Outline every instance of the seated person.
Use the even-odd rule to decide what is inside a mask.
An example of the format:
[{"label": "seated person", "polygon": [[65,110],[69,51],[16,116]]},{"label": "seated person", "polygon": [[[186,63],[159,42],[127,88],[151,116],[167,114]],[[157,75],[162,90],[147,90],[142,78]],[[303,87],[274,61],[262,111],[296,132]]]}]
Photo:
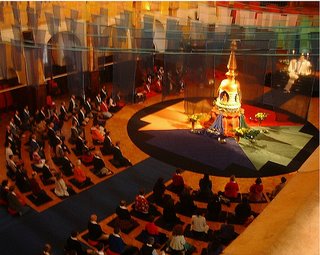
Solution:
[{"label": "seated person", "polygon": [[102,175],[106,174],[110,174],[112,172],[106,167],[105,163],[98,152],[97,151],[94,155],[93,161],[94,169],[97,174],[102,174]]},{"label": "seated person", "polygon": [[76,145],[75,150],[76,150],[76,154],[78,155],[82,155],[84,151],[88,151],[89,149],[87,145],[86,146],[87,142],[83,137],[83,134],[82,134],[77,137],[75,145]]},{"label": "seated person", "polygon": [[125,106],[125,102],[121,99],[121,93],[119,90],[116,94],[115,98],[114,96],[114,101],[118,107],[119,108],[121,109],[122,108]]},{"label": "seated person", "polygon": [[63,173],[67,176],[71,176],[72,175],[74,170],[74,166],[73,164],[68,157],[66,152],[65,151],[64,156],[62,160],[62,167],[61,169]]},{"label": "seated person", "polygon": [[174,201],[171,196],[168,196],[164,202],[163,213],[163,217],[166,223],[171,224],[177,223],[179,220],[179,219],[176,215],[176,210],[175,206]]},{"label": "seated person", "polygon": [[107,119],[111,118],[113,116],[112,113],[111,114],[108,108],[108,105],[106,101],[108,99],[104,99],[106,100],[103,100],[100,106],[100,110],[104,118]]},{"label": "seated person", "polygon": [[198,209],[195,215],[192,215],[191,224],[190,230],[194,232],[195,233],[199,234],[203,233],[207,234],[208,233],[209,227],[204,216],[203,217]]},{"label": "seated person", "polygon": [[109,97],[108,100],[108,106],[109,110],[111,113],[115,113],[119,111],[121,108],[116,104],[115,100],[111,97]]},{"label": "seated person", "polygon": [[54,179],[53,177],[54,171],[51,171],[49,165],[48,166],[48,161],[46,160],[44,167],[42,169],[42,173],[43,181],[45,185],[53,184],[54,183]]},{"label": "seated person", "polygon": [[91,182],[91,179],[88,177],[86,175],[84,171],[81,167],[81,160],[77,160],[76,166],[74,168],[74,177],[76,181],[77,181],[79,185],[85,185]]},{"label": "seated person", "polygon": [[108,242],[109,246],[106,253],[108,254],[106,255],[117,254],[122,254],[125,250],[127,247],[125,243],[120,235],[120,229],[119,227],[115,227],[113,232],[109,237]]},{"label": "seated person", "polygon": [[204,174],[203,178],[200,179],[199,184],[199,189],[200,187],[198,194],[201,197],[207,199],[213,196],[212,187],[212,182],[209,178],[209,176],[208,174]]},{"label": "seated person", "polygon": [[151,217],[149,221],[145,226],[145,229],[147,236],[151,236],[152,237],[155,239],[155,243],[158,244],[162,242],[163,236],[165,234],[161,234],[159,231],[159,230],[158,226],[154,223],[155,217]]},{"label": "seated person", "polygon": [[97,112],[94,117],[93,120],[93,125],[99,124],[99,126],[105,127],[106,121],[100,109],[100,106],[98,106]]},{"label": "seated person", "polygon": [[211,220],[212,219],[218,219],[218,218],[220,215],[222,208],[221,202],[218,196],[215,196],[210,199],[207,205],[207,216],[206,214],[207,219]]},{"label": "seated person", "polygon": [[263,198],[263,186],[262,181],[260,177],[259,177],[255,180],[255,184],[251,185],[249,195],[249,201],[257,202],[262,200]]},{"label": "seated person", "polygon": [[78,238],[79,233],[77,231],[73,231],[71,234],[71,236],[67,239],[65,247],[64,247],[68,254],[72,252],[73,252],[77,255],[81,255],[94,254],[93,250],[85,248],[81,242]]},{"label": "seated person", "polygon": [[147,240],[145,244],[144,243],[140,250],[140,254],[143,255],[160,255],[160,253],[158,253],[158,252],[154,247],[155,241],[154,237],[150,236]]},{"label": "seated person", "polygon": [[65,153],[62,146],[62,142],[60,139],[59,141],[55,148],[55,155],[54,160],[53,158],[55,164],[60,165],[62,164],[64,155],[65,155]]},{"label": "seated person", "polygon": [[29,177],[28,177],[26,169],[23,168],[21,164],[20,166],[17,166],[17,170],[15,176],[16,177],[15,180],[16,185],[19,189],[22,192],[26,192],[30,191],[31,185]]},{"label": "seated person", "polygon": [[89,120],[88,116],[87,118],[86,115],[85,108],[83,107],[81,107],[78,114],[79,119],[78,119],[80,124],[83,126],[86,126],[88,124]]},{"label": "seated person", "polygon": [[220,239],[214,236],[208,243],[208,245],[206,249],[200,254],[203,255],[215,255],[222,254],[224,247],[220,241]]},{"label": "seated person", "polygon": [[177,168],[175,173],[172,178],[172,184],[175,192],[180,193],[183,191],[184,187],[184,180],[181,174],[181,169]]},{"label": "seated person", "polygon": [[25,206],[26,204],[24,200],[15,190],[15,186],[13,185],[9,187],[8,195],[7,193],[8,209],[14,214],[18,214],[21,216],[28,210]]},{"label": "seated person", "polygon": [[75,144],[79,135],[79,132],[77,127],[77,123],[75,122],[72,123],[71,131],[71,135],[69,139],[69,143],[74,144]]},{"label": "seated person", "polygon": [[135,198],[135,208],[134,206],[135,211],[139,212],[143,214],[149,214],[149,208],[150,206],[148,201],[145,197],[145,193],[144,189],[140,189],[139,193]]},{"label": "seated person", "polygon": [[8,185],[9,181],[6,179],[1,182],[0,191],[0,205],[7,205],[8,203],[7,196],[9,191],[9,187]]},{"label": "seated person", "polygon": [[103,231],[101,227],[97,222],[98,218],[97,219],[97,215],[93,214],[90,216],[90,220],[88,223],[88,237],[90,240],[97,241],[102,241],[104,242],[108,240],[109,236],[104,232]]},{"label": "seated person", "polygon": [[153,193],[154,201],[159,204],[163,203],[164,191],[165,193],[166,188],[164,182],[164,180],[161,176],[156,182],[153,188]]},{"label": "seated person", "polygon": [[242,202],[238,204],[235,208],[235,216],[238,221],[242,224],[245,224],[249,217],[254,216],[253,211],[252,213],[251,207],[249,203],[247,198],[245,197],[243,197],[242,200]]},{"label": "seated person", "polygon": [[190,249],[191,249],[192,246],[186,242],[185,238],[183,234],[183,227],[181,224],[177,224],[173,229],[172,232],[172,236],[170,237],[169,244],[169,250],[171,254],[181,254],[182,251],[182,254]]},{"label": "seated person", "polygon": [[95,124],[91,129],[92,140],[100,144],[102,144],[104,142],[105,138],[105,133],[104,128],[97,123],[95,123]]},{"label": "seated person", "polygon": [[222,224],[219,230],[214,232],[217,234],[217,238],[221,240],[221,242],[223,245],[227,245],[236,238],[239,234],[234,231],[234,225],[228,224]]},{"label": "seated person", "polygon": [[114,150],[114,146],[110,137],[110,131],[106,131],[105,133],[105,137],[103,143],[103,147],[101,148],[101,152],[106,155],[113,154]]},{"label": "seated person", "polygon": [[30,182],[32,194],[34,197],[34,198],[38,199],[39,197],[39,199],[45,195],[46,195],[45,191],[41,188],[39,183],[37,179],[36,180],[37,174],[38,173],[34,171],[32,174],[32,179],[31,177]]},{"label": "seated person", "polygon": [[39,152],[39,148],[36,148],[32,155],[32,158],[34,166],[40,169],[44,166],[45,162],[45,159],[40,157]]},{"label": "seated person", "polygon": [[63,178],[61,172],[60,174],[59,172],[55,174],[55,184],[54,193],[59,197],[68,197],[69,195],[68,187],[67,186]]},{"label": "seated person", "polygon": [[286,179],[285,177],[281,177],[281,182],[277,185],[276,186],[272,192],[271,193],[267,193],[267,194],[271,201],[281,190],[282,190],[285,185],[287,180]]},{"label": "seated person", "polygon": [[240,197],[239,190],[239,186],[235,179],[235,177],[233,174],[230,178],[230,181],[225,185],[224,196],[230,199],[234,199],[238,198],[239,195]]},{"label": "seated person", "polygon": [[132,163],[128,159],[124,157],[120,149],[120,141],[117,141],[115,147],[114,145],[113,155],[113,159],[118,163],[119,163],[120,166],[132,166]]},{"label": "seated person", "polygon": [[116,209],[116,213],[119,219],[122,220],[131,220],[131,216],[129,211],[126,205],[126,201],[122,200],[121,199],[120,203]]},{"label": "seated person", "polygon": [[197,207],[194,203],[193,196],[192,198],[191,192],[191,188],[189,187],[185,187],[183,191],[181,193],[179,199],[180,197],[180,204],[181,206],[180,210],[184,212],[194,212],[197,208]]}]

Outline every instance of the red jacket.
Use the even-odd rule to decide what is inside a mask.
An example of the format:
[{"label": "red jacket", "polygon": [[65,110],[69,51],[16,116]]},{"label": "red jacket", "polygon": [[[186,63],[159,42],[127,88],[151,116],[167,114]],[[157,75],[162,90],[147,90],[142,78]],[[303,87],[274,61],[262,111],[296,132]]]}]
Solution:
[{"label": "red jacket", "polygon": [[231,181],[227,183],[225,187],[225,191],[224,193],[226,197],[231,198],[237,198],[239,190],[239,187],[237,183]]}]

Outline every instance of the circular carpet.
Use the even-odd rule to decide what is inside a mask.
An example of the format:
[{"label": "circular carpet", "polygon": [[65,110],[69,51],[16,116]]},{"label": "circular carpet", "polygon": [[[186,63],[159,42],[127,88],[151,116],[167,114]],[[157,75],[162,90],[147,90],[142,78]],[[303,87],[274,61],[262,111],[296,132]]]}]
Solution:
[{"label": "circular carpet", "polygon": [[[179,99],[175,99],[155,104],[145,108],[133,115],[128,124],[128,133],[132,141],[143,151],[150,156],[179,168],[202,173],[208,173],[212,175],[227,177],[234,174],[238,177],[264,177],[284,174],[298,170],[308,157],[312,154],[319,144],[319,133],[318,129],[308,122],[303,124],[291,122],[289,116],[282,115],[282,122],[276,121],[270,117],[264,124],[263,130],[267,130],[267,132],[261,132],[256,138],[254,143],[242,138],[238,144],[233,138],[227,138],[225,144],[219,143],[217,139],[209,136],[192,133],[183,108],[183,100]],[[252,114],[258,111],[269,111],[271,117],[274,114],[269,110],[248,105],[243,105],[247,122],[253,128],[261,129],[261,127],[255,127],[258,123],[250,122]]]}]

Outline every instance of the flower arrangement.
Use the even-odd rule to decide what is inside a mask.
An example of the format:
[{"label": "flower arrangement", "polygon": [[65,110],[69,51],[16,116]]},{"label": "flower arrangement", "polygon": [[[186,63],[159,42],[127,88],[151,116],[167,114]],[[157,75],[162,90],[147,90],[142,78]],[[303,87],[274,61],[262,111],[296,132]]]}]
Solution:
[{"label": "flower arrangement", "polygon": [[189,121],[194,123],[198,121],[201,117],[201,114],[193,114],[189,116]]},{"label": "flower arrangement", "polygon": [[254,139],[260,132],[260,130],[248,128],[241,128],[239,127],[234,130],[235,132],[235,136],[244,138],[250,140]]},{"label": "flower arrangement", "polygon": [[268,114],[269,113],[259,112],[255,114],[255,116],[256,120],[260,123],[258,124],[261,125],[261,122],[265,120],[267,118]]}]

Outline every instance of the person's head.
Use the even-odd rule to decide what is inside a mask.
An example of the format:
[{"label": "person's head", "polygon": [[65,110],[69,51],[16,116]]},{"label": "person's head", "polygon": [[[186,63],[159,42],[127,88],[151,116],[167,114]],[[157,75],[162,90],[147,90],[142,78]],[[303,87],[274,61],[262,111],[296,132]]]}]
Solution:
[{"label": "person's head", "polygon": [[184,234],[183,233],[183,226],[180,224],[176,224],[178,225],[175,225],[172,231],[172,234],[175,236]]},{"label": "person's head", "polygon": [[4,179],[1,183],[2,188],[3,187],[6,187],[8,184],[8,179]]},{"label": "person's head", "polygon": [[119,235],[120,233],[120,227],[119,226],[115,226],[114,228],[114,232],[113,230],[114,234],[115,234]]},{"label": "person's head", "polygon": [[71,233],[71,237],[76,238],[77,237],[79,233],[76,231],[72,231]]},{"label": "person's head", "polygon": [[261,178],[259,177],[258,177],[255,182],[256,184],[260,185],[262,182]]},{"label": "person's head", "polygon": [[139,195],[144,195],[145,193],[145,191],[142,187],[139,191]]},{"label": "person's head", "polygon": [[209,180],[209,174],[204,174],[203,178],[206,180]]},{"label": "person's head", "polygon": [[75,95],[72,95],[71,97],[74,101],[75,99]]},{"label": "person's head", "polygon": [[120,146],[120,141],[116,141],[115,145],[116,143],[116,146]]},{"label": "person's head", "polygon": [[78,159],[76,164],[78,165],[76,166],[81,166],[81,161],[82,160]]},{"label": "person's head", "polygon": [[125,200],[121,200],[120,202],[120,206],[126,206],[126,201]]},{"label": "person's head", "polygon": [[37,176],[37,172],[33,171],[32,174],[32,178],[35,178]]},{"label": "person's head", "polygon": [[281,183],[285,183],[287,181],[285,177],[281,177]]},{"label": "person's head", "polygon": [[96,214],[92,214],[90,217],[90,221],[92,221],[96,222],[97,220],[97,215]]},{"label": "person's head", "polygon": [[235,175],[233,175],[230,177],[230,181],[235,182]]},{"label": "person's head", "polygon": [[154,245],[155,240],[154,237],[150,236],[149,236],[147,240],[147,244],[152,245]]},{"label": "person's head", "polygon": [[181,174],[182,170],[179,168],[176,169],[176,174]]},{"label": "person's head", "polygon": [[58,180],[62,178],[62,174],[59,172],[58,171],[55,175],[55,178]]},{"label": "person's head", "polygon": [[54,128],[54,123],[52,122],[50,122],[49,126],[50,128]]},{"label": "person's head", "polygon": [[97,245],[97,250],[100,251],[104,251],[104,244],[102,242],[98,242],[100,243]]},{"label": "person's head", "polygon": [[51,245],[49,244],[45,244],[43,251],[46,252],[51,252]]}]

